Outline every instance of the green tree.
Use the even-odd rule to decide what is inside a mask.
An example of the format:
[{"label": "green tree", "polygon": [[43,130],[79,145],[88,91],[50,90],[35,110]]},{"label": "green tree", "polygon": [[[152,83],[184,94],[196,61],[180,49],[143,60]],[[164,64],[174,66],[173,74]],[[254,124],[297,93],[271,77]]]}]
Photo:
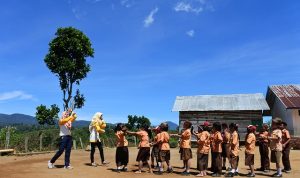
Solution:
[{"label": "green tree", "polygon": [[55,121],[57,121],[59,117],[58,118],[58,114],[60,110],[57,105],[53,104],[55,105],[51,105],[51,108],[47,108],[45,105],[41,105],[36,108],[37,110],[36,114],[36,118],[39,124],[42,125],[46,125],[44,124],[50,125],[54,125],[55,123]]},{"label": "green tree", "polygon": [[135,116],[129,115],[128,116],[128,123],[125,125],[129,128],[128,129],[132,130],[136,130],[142,126],[146,125],[150,126],[151,124],[150,120],[147,117],[143,116],[139,116],[133,115]]},{"label": "green tree", "polygon": [[[85,100],[84,95],[80,93],[79,89],[77,89],[73,97],[74,85],[75,84],[79,86],[82,79],[86,78],[87,74],[90,70],[90,65],[86,63],[86,57],[93,57],[94,53],[94,49],[91,47],[91,43],[88,37],[82,32],[72,27],[68,27],[66,28],[58,28],[57,32],[55,33],[56,37],[49,43],[49,51],[44,60],[47,66],[53,74],[55,74],[59,79],[60,87],[63,93],[63,106],[66,111],[72,104],[75,105],[70,107],[79,108],[83,107]],[[74,101],[74,103],[70,103]]]}]

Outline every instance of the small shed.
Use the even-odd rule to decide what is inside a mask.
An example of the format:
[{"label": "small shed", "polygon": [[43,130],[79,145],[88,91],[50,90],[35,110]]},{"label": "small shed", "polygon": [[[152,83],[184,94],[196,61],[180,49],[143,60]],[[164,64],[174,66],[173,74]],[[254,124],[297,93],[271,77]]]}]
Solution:
[{"label": "small shed", "polygon": [[272,85],[268,87],[266,98],[271,110],[270,111],[272,118],[279,117],[281,118],[287,123],[290,134],[296,137],[300,137],[300,85]]},{"label": "small shed", "polygon": [[189,120],[193,125],[195,127],[205,121],[214,122],[218,122],[230,124],[231,123],[239,123],[239,132],[242,140],[244,139],[248,125],[261,125],[263,121],[263,112],[270,109],[262,93],[257,93],[255,94],[242,94],[220,95],[209,95],[187,96],[177,96],[173,107],[172,111],[179,111],[179,129],[182,129],[183,123],[185,120]]}]

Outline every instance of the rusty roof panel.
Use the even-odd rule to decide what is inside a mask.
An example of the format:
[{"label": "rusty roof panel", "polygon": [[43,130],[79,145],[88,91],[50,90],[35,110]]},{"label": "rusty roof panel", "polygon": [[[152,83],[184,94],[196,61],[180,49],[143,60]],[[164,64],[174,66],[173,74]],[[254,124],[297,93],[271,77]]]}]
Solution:
[{"label": "rusty roof panel", "polygon": [[267,97],[268,102],[272,102],[272,95],[275,95],[282,103],[287,109],[299,109],[300,107],[300,85],[271,85],[273,86],[269,86]]}]

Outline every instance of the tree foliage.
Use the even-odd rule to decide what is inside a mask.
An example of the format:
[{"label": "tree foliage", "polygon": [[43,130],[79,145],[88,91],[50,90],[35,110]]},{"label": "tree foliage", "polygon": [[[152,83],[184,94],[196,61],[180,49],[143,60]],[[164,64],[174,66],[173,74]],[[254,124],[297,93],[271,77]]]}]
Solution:
[{"label": "tree foliage", "polygon": [[59,82],[63,95],[64,109],[67,110],[71,101],[74,100],[74,107],[79,108],[83,107],[85,99],[84,95],[80,93],[79,89],[76,90],[75,96],[72,96],[74,90],[73,87],[74,84],[79,85],[82,79],[86,78],[87,74],[90,70],[90,65],[86,63],[86,57],[93,57],[94,53],[94,49],[91,47],[91,43],[88,37],[82,32],[72,27],[68,27],[66,28],[58,28],[57,32],[55,33],[56,37],[49,43],[49,51],[44,60],[47,66],[50,70],[53,73],[59,78]]},{"label": "tree foliage", "polygon": [[50,125],[54,125],[58,119],[58,114],[60,110],[57,105],[53,104],[55,105],[51,105],[51,108],[47,108],[45,105],[41,105],[36,108],[37,112],[36,113],[36,118],[39,124],[42,125],[46,125],[44,124]]},{"label": "tree foliage", "polygon": [[136,130],[142,126],[146,125],[149,126],[151,125],[151,123],[149,119],[147,117],[143,116],[139,116],[133,115],[135,116],[129,115],[128,116],[128,123],[126,125],[128,129],[132,130]]}]

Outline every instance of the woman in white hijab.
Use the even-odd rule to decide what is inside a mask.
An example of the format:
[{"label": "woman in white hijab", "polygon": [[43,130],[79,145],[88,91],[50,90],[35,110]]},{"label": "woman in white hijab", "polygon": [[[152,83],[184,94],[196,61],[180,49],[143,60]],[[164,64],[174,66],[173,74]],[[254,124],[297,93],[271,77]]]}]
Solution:
[{"label": "woman in white hijab", "polygon": [[103,113],[99,112],[96,112],[93,117],[91,122],[89,126],[90,136],[90,140],[91,150],[90,155],[91,165],[96,167],[97,165],[94,160],[95,147],[97,146],[99,150],[100,154],[101,161],[103,165],[110,163],[106,161],[105,160],[104,158],[103,145],[100,138],[100,134],[101,134],[105,133],[105,129],[106,125],[105,121],[103,119]]}]

